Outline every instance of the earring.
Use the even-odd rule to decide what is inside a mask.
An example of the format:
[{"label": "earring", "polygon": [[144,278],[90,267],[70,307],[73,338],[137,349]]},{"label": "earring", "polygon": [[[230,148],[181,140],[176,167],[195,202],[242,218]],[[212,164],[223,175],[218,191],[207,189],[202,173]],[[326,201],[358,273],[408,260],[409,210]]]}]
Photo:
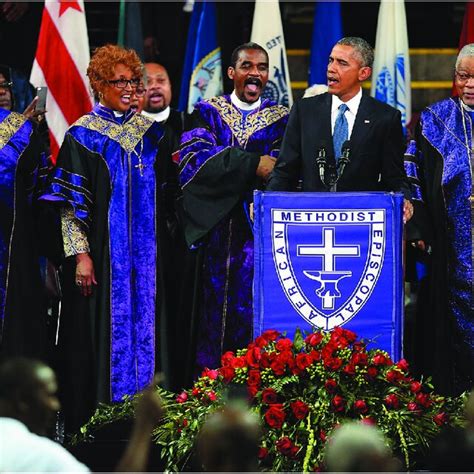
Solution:
[{"label": "earring", "polygon": [[103,99],[103,92],[99,92],[98,97],[100,98],[98,99]]}]

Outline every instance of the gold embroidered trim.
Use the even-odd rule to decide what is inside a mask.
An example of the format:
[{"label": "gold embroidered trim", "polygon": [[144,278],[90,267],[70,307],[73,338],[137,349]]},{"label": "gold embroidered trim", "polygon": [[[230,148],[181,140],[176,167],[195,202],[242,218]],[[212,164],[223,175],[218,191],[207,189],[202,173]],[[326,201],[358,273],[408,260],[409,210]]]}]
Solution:
[{"label": "gold embroidered trim", "polygon": [[245,147],[250,137],[260,130],[276,122],[288,114],[288,109],[283,106],[277,105],[266,108],[253,113],[249,113],[246,118],[245,127],[242,127],[243,116],[242,113],[222,96],[210,98],[207,102],[216,109],[221,117],[231,130],[234,136],[242,147]]},{"label": "gold embroidered trim", "polygon": [[80,126],[93,131],[96,131],[108,137],[116,142],[129,154],[133,152],[135,148],[149,128],[153,125],[154,121],[138,114],[134,115],[130,121],[124,124],[118,124],[107,120],[101,117],[91,114],[89,114],[82,117],[75,122],[74,126]]},{"label": "gold embroidered trim", "polygon": [[82,253],[88,253],[90,250],[87,236],[79,220],[75,217],[74,210],[70,207],[61,207],[61,226],[64,251],[66,257],[68,257]]},{"label": "gold embroidered trim", "polygon": [[26,117],[18,113],[12,112],[0,123],[0,150],[6,145],[17,132],[22,125],[27,121]]}]

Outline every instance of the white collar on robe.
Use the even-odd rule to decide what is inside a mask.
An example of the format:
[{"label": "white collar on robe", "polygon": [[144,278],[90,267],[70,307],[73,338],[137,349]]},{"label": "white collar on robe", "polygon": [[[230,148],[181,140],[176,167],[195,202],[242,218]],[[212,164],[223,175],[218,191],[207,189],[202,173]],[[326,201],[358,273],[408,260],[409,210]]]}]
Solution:
[{"label": "white collar on robe", "polygon": [[259,98],[256,102],[252,103],[247,103],[240,100],[235,93],[235,89],[230,96],[232,104],[234,105],[241,110],[250,111],[259,108],[261,104],[261,98]]},{"label": "white collar on robe", "polygon": [[152,112],[148,112],[144,110],[141,113],[142,115],[147,117],[157,122],[163,122],[167,120],[169,118],[170,114],[170,105],[163,110],[159,112],[154,113]]}]

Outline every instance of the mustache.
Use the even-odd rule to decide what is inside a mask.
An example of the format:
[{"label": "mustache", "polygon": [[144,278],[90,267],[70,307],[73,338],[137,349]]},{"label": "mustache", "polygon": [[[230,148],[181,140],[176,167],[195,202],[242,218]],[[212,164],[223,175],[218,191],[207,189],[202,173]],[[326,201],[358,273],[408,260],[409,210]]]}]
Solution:
[{"label": "mustache", "polygon": [[249,84],[253,84],[258,86],[261,87],[263,86],[263,84],[261,80],[257,78],[249,78],[245,80],[245,85]]}]

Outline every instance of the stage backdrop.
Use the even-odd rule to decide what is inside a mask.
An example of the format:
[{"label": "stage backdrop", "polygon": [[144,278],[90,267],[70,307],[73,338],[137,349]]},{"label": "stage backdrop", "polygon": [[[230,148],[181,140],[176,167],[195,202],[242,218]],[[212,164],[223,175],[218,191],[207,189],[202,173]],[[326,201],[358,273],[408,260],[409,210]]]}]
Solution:
[{"label": "stage backdrop", "polygon": [[254,337],[268,329],[285,330],[290,338],[296,329],[309,330],[314,327],[330,330],[339,326],[355,331],[359,337],[373,341],[372,345],[387,351],[395,361],[401,357],[403,317],[402,246],[402,217],[403,195],[391,193],[265,193],[256,191],[254,196],[255,230]]}]

